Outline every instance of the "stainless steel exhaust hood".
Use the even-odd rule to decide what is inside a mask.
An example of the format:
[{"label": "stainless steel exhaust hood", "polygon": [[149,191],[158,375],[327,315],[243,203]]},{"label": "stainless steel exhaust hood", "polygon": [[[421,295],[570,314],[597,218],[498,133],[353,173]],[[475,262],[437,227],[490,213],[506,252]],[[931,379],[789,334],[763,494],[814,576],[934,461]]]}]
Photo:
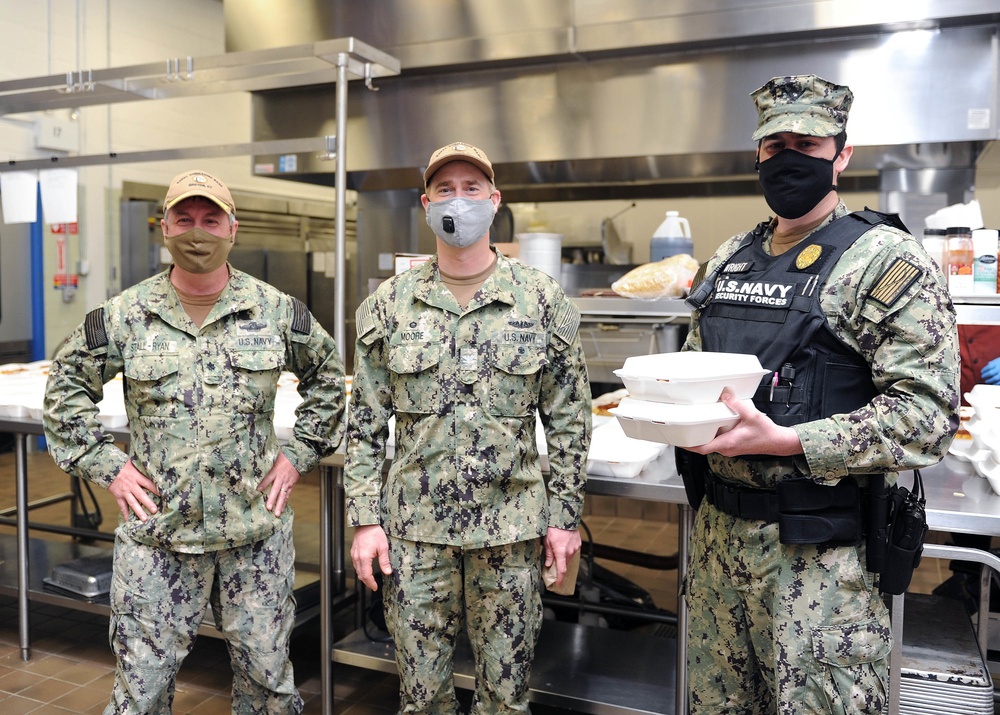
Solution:
[{"label": "stainless steel exhaust hood", "polygon": [[[362,3],[291,0],[282,6],[291,21],[279,25],[252,0],[225,0],[228,50],[241,50],[317,40],[318,36],[357,35],[401,59],[401,75],[376,82],[377,98],[360,85],[351,88],[347,166],[349,189],[379,191],[419,187],[419,170],[430,149],[459,137],[488,149],[508,200],[633,197],[755,192],[751,136],[756,120],[748,93],[774,75],[813,72],[850,85],[857,95],[848,130],[856,151],[849,174],[859,188],[876,188],[881,172],[969,169],[988,142],[996,139],[999,1],[981,0],[869,3],[846,0],[804,1],[722,0],[662,3],[651,0],[556,0],[544,3],[520,0],[495,5],[467,0],[374,0]],[[333,133],[333,90],[320,86],[255,93],[253,135],[259,141]],[[317,158],[301,154],[285,178],[330,185],[333,177]],[[279,157],[259,156],[259,166],[277,166]]]}]

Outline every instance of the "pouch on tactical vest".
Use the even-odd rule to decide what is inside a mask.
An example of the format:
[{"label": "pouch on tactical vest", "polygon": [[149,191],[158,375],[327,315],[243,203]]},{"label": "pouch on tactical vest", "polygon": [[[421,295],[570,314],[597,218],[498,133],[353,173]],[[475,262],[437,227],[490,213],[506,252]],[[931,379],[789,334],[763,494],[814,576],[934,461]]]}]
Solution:
[{"label": "pouch on tactical vest", "polygon": [[779,481],[777,486],[779,539],[782,544],[820,544],[832,546],[850,546],[859,544],[862,538],[861,496],[857,482],[851,477],[845,477],[833,486],[822,485],[806,478],[790,478]]},{"label": "pouch on tactical vest", "polygon": [[894,484],[890,491],[889,518],[889,540],[885,566],[879,581],[879,590],[884,594],[897,595],[904,593],[909,585],[914,571],[919,565],[922,555],[924,539],[928,530],[925,509],[925,499],[921,476],[918,470],[914,470],[914,483],[912,491]]},{"label": "pouch on tactical vest", "polygon": [[682,479],[689,504],[696,512],[706,494],[706,480],[708,469],[708,464],[706,456],[675,446],[675,462],[677,470]]}]

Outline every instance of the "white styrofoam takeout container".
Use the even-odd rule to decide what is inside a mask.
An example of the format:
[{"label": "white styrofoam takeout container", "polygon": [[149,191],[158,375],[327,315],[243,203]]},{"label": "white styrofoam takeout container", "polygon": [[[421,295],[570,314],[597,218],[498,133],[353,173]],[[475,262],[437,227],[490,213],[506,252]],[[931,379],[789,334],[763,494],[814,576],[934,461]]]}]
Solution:
[{"label": "white styrofoam takeout container", "polygon": [[1000,495],[1000,463],[996,460],[991,452],[987,450],[983,450],[977,454],[975,459],[969,459],[973,465],[976,473],[988,481],[994,493]]},{"label": "white styrofoam takeout container", "polygon": [[632,398],[623,398],[618,407],[610,410],[617,418],[627,436],[638,439],[684,447],[700,446],[714,439],[721,428],[733,427],[740,418],[722,402],[703,404],[680,404],[649,401]]},{"label": "white styrofoam takeout container", "polygon": [[588,454],[587,470],[588,475],[605,476],[620,478],[633,478],[667,449],[667,445],[631,438],[625,434],[621,425],[616,419],[610,417],[608,421],[594,429]]},{"label": "white styrofoam takeout container", "polygon": [[729,387],[740,400],[752,398],[764,375],[768,373],[761,365],[756,355],[712,352],[675,352],[638,356],[627,358],[622,368],[613,372],[623,381],[631,397],[651,401],[682,404],[717,403],[724,388]]},{"label": "white styrofoam takeout container", "polygon": [[1000,420],[1000,385],[992,385],[981,383],[976,385],[968,392],[964,393],[965,400],[971,405],[976,416],[982,419],[995,421]]}]

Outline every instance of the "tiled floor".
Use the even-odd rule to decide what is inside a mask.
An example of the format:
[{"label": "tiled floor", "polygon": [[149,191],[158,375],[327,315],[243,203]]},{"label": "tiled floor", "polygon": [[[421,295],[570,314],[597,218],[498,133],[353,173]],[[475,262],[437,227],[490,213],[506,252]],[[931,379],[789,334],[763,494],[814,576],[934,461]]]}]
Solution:
[{"label": "tiled floor", "polygon": [[[3,715],[73,713],[102,713],[109,695],[115,666],[107,641],[107,616],[31,603],[31,660],[21,661],[15,598],[0,595],[0,711]],[[201,637],[179,673],[174,712],[201,715],[229,713],[232,676],[224,643],[217,638]],[[677,542],[677,523],[654,519],[603,514],[587,516],[586,523],[596,543],[660,555],[674,554]],[[335,664],[334,669],[334,694],[336,715],[391,715],[398,705],[396,676]],[[310,473],[297,485],[292,502],[296,512],[297,569],[300,583],[316,580],[318,553],[318,473]],[[320,651],[317,619],[300,627],[293,638],[292,653],[298,687],[306,703],[306,713],[320,713]],[[600,564],[645,590],[657,608],[674,611],[676,607],[676,572],[601,560]],[[29,502],[67,490],[68,478],[55,468],[44,452],[29,453]],[[926,558],[914,578],[913,590],[926,593],[950,575],[947,562]],[[0,511],[14,504],[13,455],[0,452]],[[63,502],[31,510],[32,522],[68,523],[70,504]],[[116,520],[115,504],[102,489],[95,492],[105,518],[101,530],[110,532]],[[344,612],[338,620],[337,638],[347,633],[354,616]],[[535,715],[565,715],[566,711],[534,706]],[[0,525],[0,533],[13,533],[13,527]],[[70,537],[48,534],[44,538],[65,540]]]}]

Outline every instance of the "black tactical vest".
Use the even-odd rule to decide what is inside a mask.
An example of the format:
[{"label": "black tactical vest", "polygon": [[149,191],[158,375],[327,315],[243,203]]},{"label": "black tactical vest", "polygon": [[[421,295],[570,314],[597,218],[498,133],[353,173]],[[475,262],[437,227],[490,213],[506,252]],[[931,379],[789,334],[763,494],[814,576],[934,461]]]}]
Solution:
[{"label": "black tactical vest", "polygon": [[763,250],[764,223],[755,229],[714,276],[714,289],[699,318],[703,351],[756,354],[767,371],[753,399],[756,407],[780,425],[789,426],[853,411],[870,402],[877,393],[867,361],[833,333],[820,306],[821,288],[844,251],[873,226],[884,223],[902,226],[895,217],[868,210],[847,215],[816,231],[786,253],[774,257]]}]

